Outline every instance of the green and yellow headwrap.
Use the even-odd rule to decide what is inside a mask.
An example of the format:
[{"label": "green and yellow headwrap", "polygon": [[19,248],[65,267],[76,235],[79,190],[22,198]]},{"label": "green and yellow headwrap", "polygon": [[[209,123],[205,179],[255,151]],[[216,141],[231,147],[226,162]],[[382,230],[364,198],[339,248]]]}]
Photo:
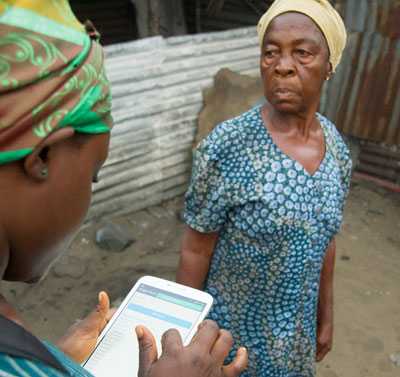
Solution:
[{"label": "green and yellow headwrap", "polygon": [[110,86],[104,72],[104,58],[102,48],[98,42],[86,31],[84,26],[78,22],[71,10],[67,0],[0,0],[0,165],[21,159],[30,154],[41,141],[56,129],[69,126],[81,133],[94,134],[109,132],[112,126]]}]

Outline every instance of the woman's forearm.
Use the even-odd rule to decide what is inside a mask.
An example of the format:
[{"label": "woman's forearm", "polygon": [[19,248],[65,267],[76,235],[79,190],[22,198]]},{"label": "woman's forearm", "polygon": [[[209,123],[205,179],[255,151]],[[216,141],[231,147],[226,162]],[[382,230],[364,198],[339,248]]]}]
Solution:
[{"label": "woman's forearm", "polygon": [[205,281],[207,277],[211,260],[218,235],[217,233],[201,233],[189,227],[186,227],[183,237],[180,259],[176,278],[177,282],[198,289],[203,289]]},{"label": "woman's forearm", "polygon": [[318,320],[329,321],[333,321],[333,290],[334,270],[335,266],[336,246],[334,238],[329,245],[326,253],[321,273],[320,282],[319,300],[318,307]]},{"label": "woman's forearm", "polygon": [[209,269],[210,263],[210,256],[198,254],[189,250],[182,250],[176,279],[178,283],[186,285],[195,288],[200,289],[204,289],[204,283],[206,279]]}]

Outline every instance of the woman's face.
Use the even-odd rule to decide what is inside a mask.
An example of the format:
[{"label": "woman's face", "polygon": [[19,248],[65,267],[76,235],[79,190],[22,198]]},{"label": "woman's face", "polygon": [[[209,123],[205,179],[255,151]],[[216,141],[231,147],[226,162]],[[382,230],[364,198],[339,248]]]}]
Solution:
[{"label": "woman's face", "polygon": [[41,278],[55,259],[64,251],[80,226],[85,217],[90,204],[93,179],[103,164],[108,154],[109,134],[102,134],[93,136],[87,136],[79,135],[57,144],[49,149],[47,155],[48,178],[40,183],[24,178],[19,183],[20,187],[15,195],[19,200],[12,206],[16,213],[8,233],[10,248],[10,255],[9,262],[4,274],[4,279],[31,282],[35,282]]},{"label": "woman's face", "polygon": [[316,110],[319,102],[323,83],[329,74],[331,69],[329,61],[329,50],[325,38],[314,22],[308,17],[299,13],[285,13],[275,18],[271,23],[266,31],[261,53],[260,67],[264,88],[265,97],[275,110],[284,113],[303,113],[311,109]]}]

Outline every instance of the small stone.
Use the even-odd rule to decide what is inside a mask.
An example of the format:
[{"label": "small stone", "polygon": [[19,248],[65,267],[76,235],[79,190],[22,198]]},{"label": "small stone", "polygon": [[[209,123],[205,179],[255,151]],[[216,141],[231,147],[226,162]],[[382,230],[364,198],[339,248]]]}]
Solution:
[{"label": "small stone", "polygon": [[61,259],[57,261],[53,268],[53,272],[55,276],[60,278],[67,277],[75,279],[79,279],[86,273],[87,267],[82,261],[82,260],[76,257],[65,255]]},{"label": "small stone", "polygon": [[184,210],[180,210],[182,211],[177,211],[176,214],[177,219],[181,222],[184,222]]},{"label": "small stone", "polygon": [[135,241],[133,237],[129,234],[129,232],[122,227],[116,224],[112,223],[107,223],[96,232],[96,244],[102,249],[109,251],[117,252],[121,252],[131,245]]},{"label": "small stone", "polygon": [[346,255],[343,255],[339,258],[344,261],[349,261],[351,259],[350,256]]},{"label": "small stone", "polygon": [[391,354],[390,357],[391,362],[397,367],[400,367],[400,353],[395,353],[397,354]]},{"label": "small stone", "polygon": [[90,241],[84,237],[83,237],[81,241],[83,245],[84,244],[86,245],[89,244]]}]

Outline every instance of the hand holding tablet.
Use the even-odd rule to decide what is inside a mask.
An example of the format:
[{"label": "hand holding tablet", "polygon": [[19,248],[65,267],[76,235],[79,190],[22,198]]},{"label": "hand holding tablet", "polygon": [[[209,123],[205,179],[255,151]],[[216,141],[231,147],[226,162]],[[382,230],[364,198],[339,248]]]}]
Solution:
[{"label": "hand holding tablet", "polygon": [[[222,372],[221,366],[233,343],[231,336],[228,332],[219,329],[213,321],[207,321],[202,324],[198,333],[197,330],[209,311],[213,300],[209,294],[192,288],[158,278],[146,276],[140,279],[132,289],[99,337],[95,350],[84,364],[85,369],[89,370],[95,377],[109,377],[117,373],[118,377],[128,377],[137,376],[139,369],[139,346],[140,348],[141,364],[140,377],[152,377],[160,368],[164,373],[171,368],[171,373],[175,373],[174,377],[179,376],[181,371],[176,370],[177,365],[186,370],[192,370],[189,376],[237,376],[236,370],[246,363],[247,355],[245,351],[240,351],[235,361]],[[206,366],[210,372],[210,362],[215,366],[217,374],[201,374],[201,368]],[[133,332],[136,327],[139,343]],[[157,350],[163,350],[159,360]],[[200,374],[194,374],[198,370]]]},{"label": "hand holding tablet", "polygon": [[247,363],[247,353],[244,348],[240,348],[233,362],[227,366],[223,366],[224,361],[232,346],[233,342],[231,334],[225,330],[220,330],[215,322],[207,320],[201,324],[198,332],[187,347],[183,346],[181,338],[179,334],[176,330],[170,330],[164,334],[162,339],[163,351],[161,356],[157,361],[157,351],[155,348],[155,340],[151,333],[146,328],[140,327],[137,330],[139,340],[140,358],[140,365],[138,377],[160,377],[171,376],[176,377],[180,376],[201,377],[237,377],[245,370]]}]

